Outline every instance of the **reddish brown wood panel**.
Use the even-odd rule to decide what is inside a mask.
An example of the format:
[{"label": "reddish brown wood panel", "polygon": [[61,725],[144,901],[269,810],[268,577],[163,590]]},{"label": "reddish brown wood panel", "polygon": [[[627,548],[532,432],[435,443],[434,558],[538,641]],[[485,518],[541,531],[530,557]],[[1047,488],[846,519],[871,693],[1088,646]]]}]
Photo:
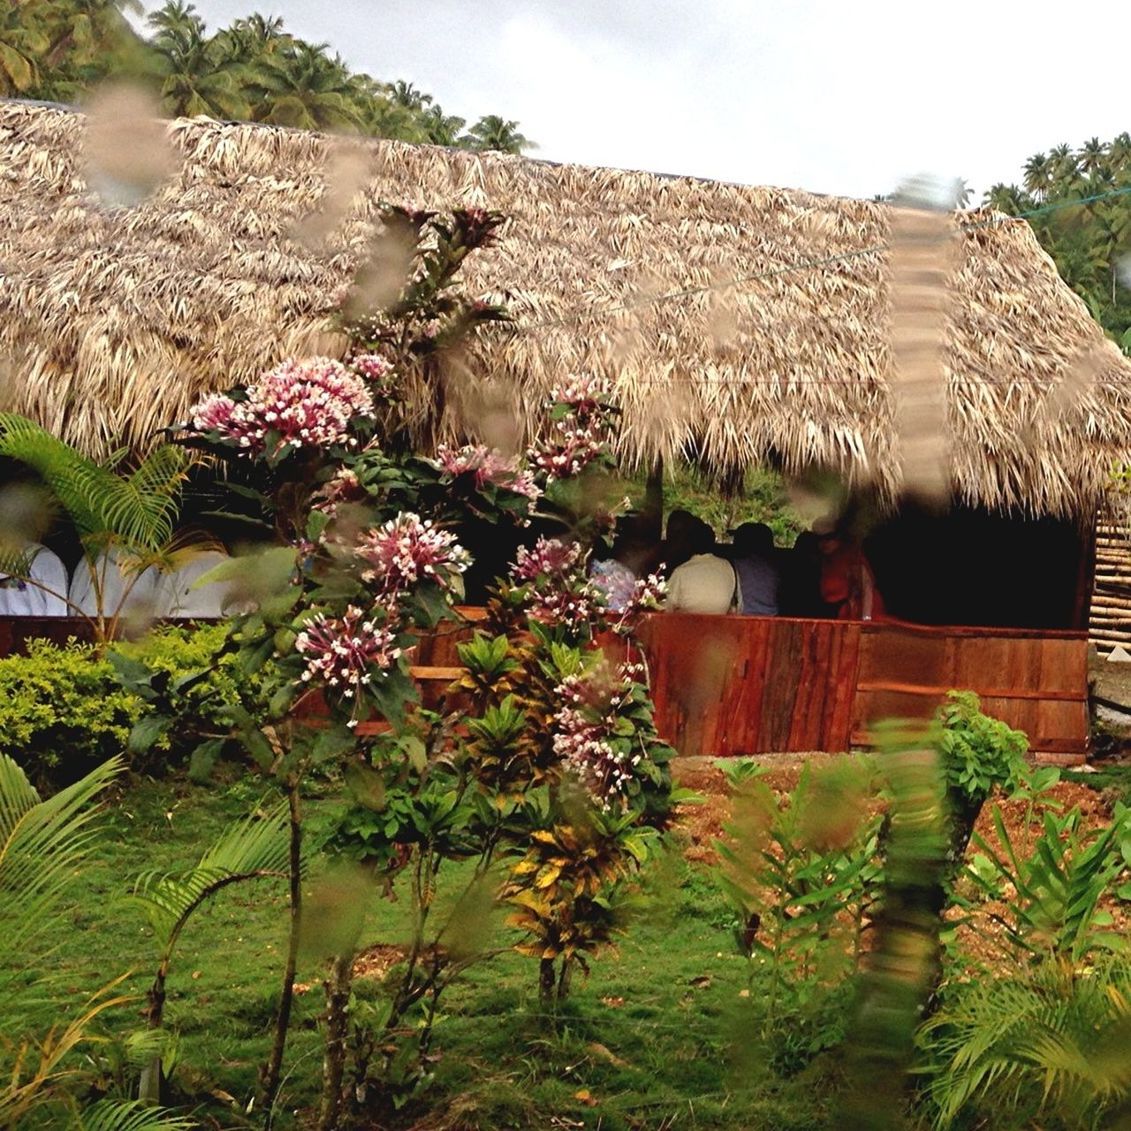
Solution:
[{"label": "reddish brown wood panel", "polygon": [[984,711],[1027,733],[1034,752],[1083,754],[1087,750],[1089,725],[1087,674],[1087,641],[1084,634],[1000,629],[936,628],[878,623],[863,626],[852,741],[867,745],[872,724],[886,717],[923,718],[931,716],[949,689],[974,690],[981,698]]},{"label": "reddish brown wood panel", "polygon": [[735,755],[771,752],[835,751],[848,749],[857,669],[858,627],[852,623],[784,618],[717,617],[670,613],[652,616],[642,630],[659,733],[684,755]]},{"label": "reddish brown wood panel", "polygon": [[[928,628],[908,625],[664,613],[648,617],[642,633],[659,731],[683,754],[730,755],[777,752],[838,751],[869,743],[871,725],[883,717],[929,718],[950,688],[971,689],[982,697],[984,710],[1027,733],[1033,750],[1044,753],[1084,754],[1088,740],[1087,643],[1085,634],[966,628]],[[447,623],[422,636],[412,662],[426,703],[452,708],[445,694],[453,669],[459,668],[458,644],[469,638],[484,611],[468,607],[464,623]],[[90,639],[90,623],[72,618],[0,618],[0,655],[23,651],[29,638],[44,637],[60,643],[71,637]],[[601,642],[614,660],[625,659],[622,641]]]}]

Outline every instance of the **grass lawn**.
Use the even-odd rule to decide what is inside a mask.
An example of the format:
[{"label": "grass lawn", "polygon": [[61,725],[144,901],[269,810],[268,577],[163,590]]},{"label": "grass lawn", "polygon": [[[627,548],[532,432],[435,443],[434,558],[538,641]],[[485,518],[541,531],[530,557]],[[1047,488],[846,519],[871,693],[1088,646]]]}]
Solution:
[{"label": "grass lawn", "polygon": [[[828,1067],[818,1063],[793,1076],[771,1070],[751,1012],[760,996],[733,944],[730,913],[707,868],[675,854],[653,867],[619,951],[600,957],[589,978],[575,977],[572,999],[556,1024],[539,1013],[535,961],[510,952],[473,969],[445,995],[434,1047],[439,1056],[432,1086],[399,1113],[397,1126],[442,1128],[776,1128],[829,1127]],[[257,1067],[267,1052],[285,939],[287,913],[283,884],[266,881],[227,889],[188,925],[174,958],[165,1017],[181,1038],[172,1082],[181,1102],[193,1106],[203,1126],[236,1127],[252,1124],[241,1112],[253,1092]],[[142,913],[123,899],[138,872],[189,866],[227,822],[252,810],[265,793],[248,782],[201,788],[179,781],[135,781],[107,807],[107,834],[82,882],[87,889],[54,958],[69,990],[86,994],[128,969],[127,989],[143,996],[155,962],[152,936]],[[297,999],[282,1099],[288,1113],[281,1126],[306,1127],[322,1064],[315,1021],[323,1005],[318,964],[308,960],[298,980],[311,988]],[[396,943],[405,937],[405,905],[375,895],[366,929],[368,943]],[[119,1036],[141,1028],[140,1003],[110,1015],[107,1027]],[[495,929],[498,946],[514,940],[501,919]],[[326,800],[310,799],[312,820],[330,807]],[[113,1065],[114,1044],[103,1051]]]}]

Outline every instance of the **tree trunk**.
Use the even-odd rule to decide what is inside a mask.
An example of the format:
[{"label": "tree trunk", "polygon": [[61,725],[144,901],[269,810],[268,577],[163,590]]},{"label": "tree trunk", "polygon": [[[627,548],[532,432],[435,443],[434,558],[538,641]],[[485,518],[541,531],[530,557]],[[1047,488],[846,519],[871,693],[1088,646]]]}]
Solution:
[{"label": "tree trunk", "polygon": [[552,1006],[554,1001],[556,978],[555,960],[551,958],[541,958],[540,963],[539,992],[541,1003],[545,1006]]},{"label": "tree trunk", "polygon": [[323,1088],[318,1126],[318,1131],[335,1131],[339,1123],[343,1097],[342,1093],[349,1028],[349,1004],[352,982],[353,953],[334,957],[326,984],[327,1001]]},{"label": "tree trunk", "polygon": [[[160,962],[153,984],[147,994],[146,1022],[148,1030],[160,1030],[163,1024],[163,1010],[166,998],[166,986],[169,964],[169,956],[165,955]],[[138,1099],[143,1103],[156,1105],[161,1103],[163,1078],[162,1071],[162,1057],[158,1054],[153,1057],[143,1069],[140,1077]]]},{"label": "tree trunk", "polygon": [[565,1001],[569,995],[574,962],[570,957],[563,957],[562,964],[557,986],[557,1001],[559,1004]]},{"label": "tree trunk", "polygon": [[650,468],[646,481],[642,517],[648,522],[648,534],[657,544],[661,541],[663,532],[663,497],[664,465],[662,457],[657,457]]},{"label": "tree trunk", "polygon": [[289,869],[290,897],[290,923],[287,956],[278,1010],[273,1044],[269,1059],[262,1072],[260,1098],[264,1111],[264,1127],[269,1131],[273,1122],[273,1108],[278,1091],[293,1001],[302,913],[301,870],[302,830],[297,780],[291,784],[288,795],[290,819],[290,846]]}]

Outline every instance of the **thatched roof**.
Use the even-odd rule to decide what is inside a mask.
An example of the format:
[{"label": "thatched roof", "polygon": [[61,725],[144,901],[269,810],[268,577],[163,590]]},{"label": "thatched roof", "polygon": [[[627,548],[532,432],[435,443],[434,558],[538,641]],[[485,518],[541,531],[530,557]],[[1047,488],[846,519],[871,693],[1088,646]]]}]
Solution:
[{"label": "thatched roof", "polygon": [[[26,413],[92,452],[145,441],[156,429],[178,419],[201,392],[249,379],[282,356],[334,349],[325,322],[375,232],[381,200],[427,207],[480,206],[511,216],[499,245],[478,255],[467,280],[476,292],[507,292],[518,329],[489,335],[462,381],[493,381],[527,424],[535,418],[546,389],[571,373],[597,370],[613,377],[625,411],[624,451],[635,460],[691,450],[720,471],[772,459],[791,471],[816,462],[894,493],[900,476],[892,426],[889,207],[867,202],[378,141],[365,144],[373,169],[348,218],[315,251],[292,237],[297,223],[319,207],[332,142],[316,134],[198,119],[169,125],[183,166],[150,200],[134,210],[105,208],[88,190],[81,176],[82,115],[57,108],[0,101],[0,362],[11,366],[3,407]],[[1131,368],[1062,281],[1024,222],[968,213],[957,223],[944,359],[953,484],[967,501],[1055,513],[1079,512],[1093,503],[1114,460],[1131,457]],[[1071,381],[1085,355],[1097,376],[1077,395]]]}]

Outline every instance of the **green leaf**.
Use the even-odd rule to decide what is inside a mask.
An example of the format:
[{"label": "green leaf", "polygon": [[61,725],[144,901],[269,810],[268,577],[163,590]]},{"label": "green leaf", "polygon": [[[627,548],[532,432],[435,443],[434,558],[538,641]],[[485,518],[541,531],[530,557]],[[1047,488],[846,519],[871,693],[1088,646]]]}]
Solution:
[{"label": "green leaf", "polygon": [[150,714],[139,720],[132,729],[127,742],[127,750],[130,754],[139,755],[147,753],[166,733],[173,724],[175,720],[168,716],[157,714]]}]

